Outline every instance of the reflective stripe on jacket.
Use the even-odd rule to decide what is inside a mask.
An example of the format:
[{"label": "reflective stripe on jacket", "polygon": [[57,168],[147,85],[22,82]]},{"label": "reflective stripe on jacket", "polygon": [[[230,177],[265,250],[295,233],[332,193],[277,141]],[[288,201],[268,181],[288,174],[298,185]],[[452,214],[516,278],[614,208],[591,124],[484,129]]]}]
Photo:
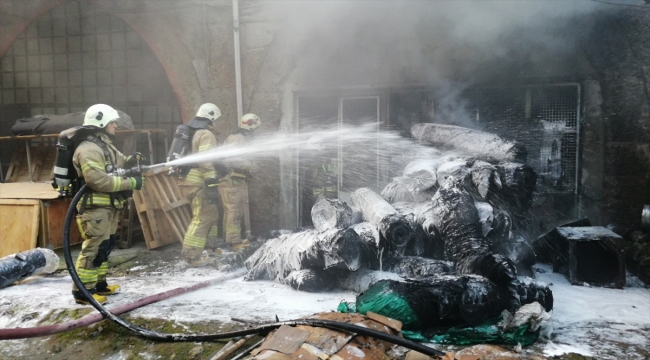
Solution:
[{"label": "reflective stripe on jacket", "polygon": [[[212,162],[202,162],[197,164],[197,166],[191,169],[181,183],[181,185],[190,185],[203,186],[206,179],[216,179],[217,173]],[[207,129],[200,129],[195,132],[192,138],[192,154],[216,148],[217,144],[216,138],[211,130]]]},{"label": "reflective stripe on jacket", "polygon": [[[79,177],[82,177],[87,185],[91,190],[87,202],[87,206],[96,206],[100,207],[111,206],[111,198],[110,193],[131,189],[131,183],[129,178],[115,177],[106,172],[106,166],[111,164],[115,167],[124,167],[125,156],[113,146],[110,138],[106,134],[100,133],[94,135],[104,143],[110,157],[106,157],[103,149],[98,145],[88,140],[84,141],[77,147],[73,156],[73,163]],[[118,195],[114,201],[114,205],[119,208],[123,208],[124,200]]]}]

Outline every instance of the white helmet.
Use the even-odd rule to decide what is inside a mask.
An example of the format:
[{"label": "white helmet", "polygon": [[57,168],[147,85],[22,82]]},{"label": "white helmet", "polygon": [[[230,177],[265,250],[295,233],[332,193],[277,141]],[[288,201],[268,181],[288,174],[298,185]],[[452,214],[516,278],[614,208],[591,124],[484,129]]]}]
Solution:
[{"label": "white helmet", "polygon": [[201,105],[197,112],[196,116],[209,119],[210,121],[214,121],[218,119],[221,115],[221,112],[219,108],[215,105],[211,103],[206,103],[202,105]]},{"label": "white helmet", "polygon": [[105,128],[109,123],[113,121],[117,121],[120,117],[118,113],[115,109],[108,105],[104,104],[97,104],[88,108],[85,114],[83,126],[91,126],[101,128]]},{"label": "white helmet", "polygon": [[240,120],[239,125],[239,127],[243,129],[252,130],[259,126],[261,124],[261,120],[257,115],[250,113],[249,114],[245,114]]}]

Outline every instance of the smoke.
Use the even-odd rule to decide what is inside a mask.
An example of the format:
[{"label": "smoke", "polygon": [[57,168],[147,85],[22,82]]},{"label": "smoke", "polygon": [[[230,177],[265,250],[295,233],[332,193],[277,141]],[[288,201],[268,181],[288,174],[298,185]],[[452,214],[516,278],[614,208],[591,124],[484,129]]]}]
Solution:
[{"label": "smoke", "polygon": [[535,76],[563,75],[574,71],[576,46],[587,29],[579,29],[576,19],[586,17],[606,6],[589,0],[561,1],[512,0],[506,1],[462,1],[304,1],[270,2],[266,4],[267,11],[283,20],[284,38],[290,38],[292,42],[296,86],[300,88],[334,88],[364,86],[386,86],[425,85],[444,90],[446,112],[452,117],[471,120],[473,114],[466,109],[459,96],[467,87],[480,83],[503,84]]}]

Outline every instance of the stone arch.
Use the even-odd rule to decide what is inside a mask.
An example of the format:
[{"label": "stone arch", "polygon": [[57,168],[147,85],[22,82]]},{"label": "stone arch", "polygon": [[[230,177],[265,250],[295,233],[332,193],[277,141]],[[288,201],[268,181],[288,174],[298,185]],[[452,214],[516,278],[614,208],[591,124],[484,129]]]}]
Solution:
[{"label": "stone arch", "polygon": [[[108,103],[130,115],[133,119],[136,128],[164,128],[169,136],[173,133],[175,126],[182,121],[182,111],[175,85],[173,72],[161,62],[154,49],[142,35],[121,17],[107,12],[91,3],[58,0],[37,2],[28,7],[19,8],[22,12],[13,16],[9,25],[3,27],[3,34],[0,38],[0,78],[2,89],[0,96],[2,107],[19,105],[27,109],[26,117],[41,114],[61,114],[85,110],[88,106],[99,102]],[[159,145],[155,160],[164,160],[164,136],[160,135],[152,139]],[[4,129],[10,128],[16,119],[2,119]]]}]

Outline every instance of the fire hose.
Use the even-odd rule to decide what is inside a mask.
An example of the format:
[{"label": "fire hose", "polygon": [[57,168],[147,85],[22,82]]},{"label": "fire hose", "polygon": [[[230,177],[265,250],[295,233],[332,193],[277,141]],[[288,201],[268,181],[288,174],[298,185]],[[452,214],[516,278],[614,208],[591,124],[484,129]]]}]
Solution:
[{"label": "fire hose", "polygon": [[[82,294],[102,316],[135,333],[140,336],[152,340],[170,342],[195,342],[212,341],[255,334],[267,333],[284,325],[293,326],[300,325],[318,327],[322,327],[354,333],[371,337],[398,345],[417,351],[426,355],[439,357],[445,355],[445,353],[422,344],[416,343],[397,336],[355,325],[327,320],[303,319],[278,322],[241,330],[212,334],[163,333],[140,327],[117,316],[96,301],[82,283],[75,268],[70,249],[70,227],[76,212],[76,207],[82,197],[90,189],[84,184],[73,198],[66,215],[64,227],[63,242],[63,250],[67,268],[74,283]],[[164,166],[164,164],[148,166],[137,166],[119,173],[120,176],[127,176],[139,175],[151,168]]]}]

